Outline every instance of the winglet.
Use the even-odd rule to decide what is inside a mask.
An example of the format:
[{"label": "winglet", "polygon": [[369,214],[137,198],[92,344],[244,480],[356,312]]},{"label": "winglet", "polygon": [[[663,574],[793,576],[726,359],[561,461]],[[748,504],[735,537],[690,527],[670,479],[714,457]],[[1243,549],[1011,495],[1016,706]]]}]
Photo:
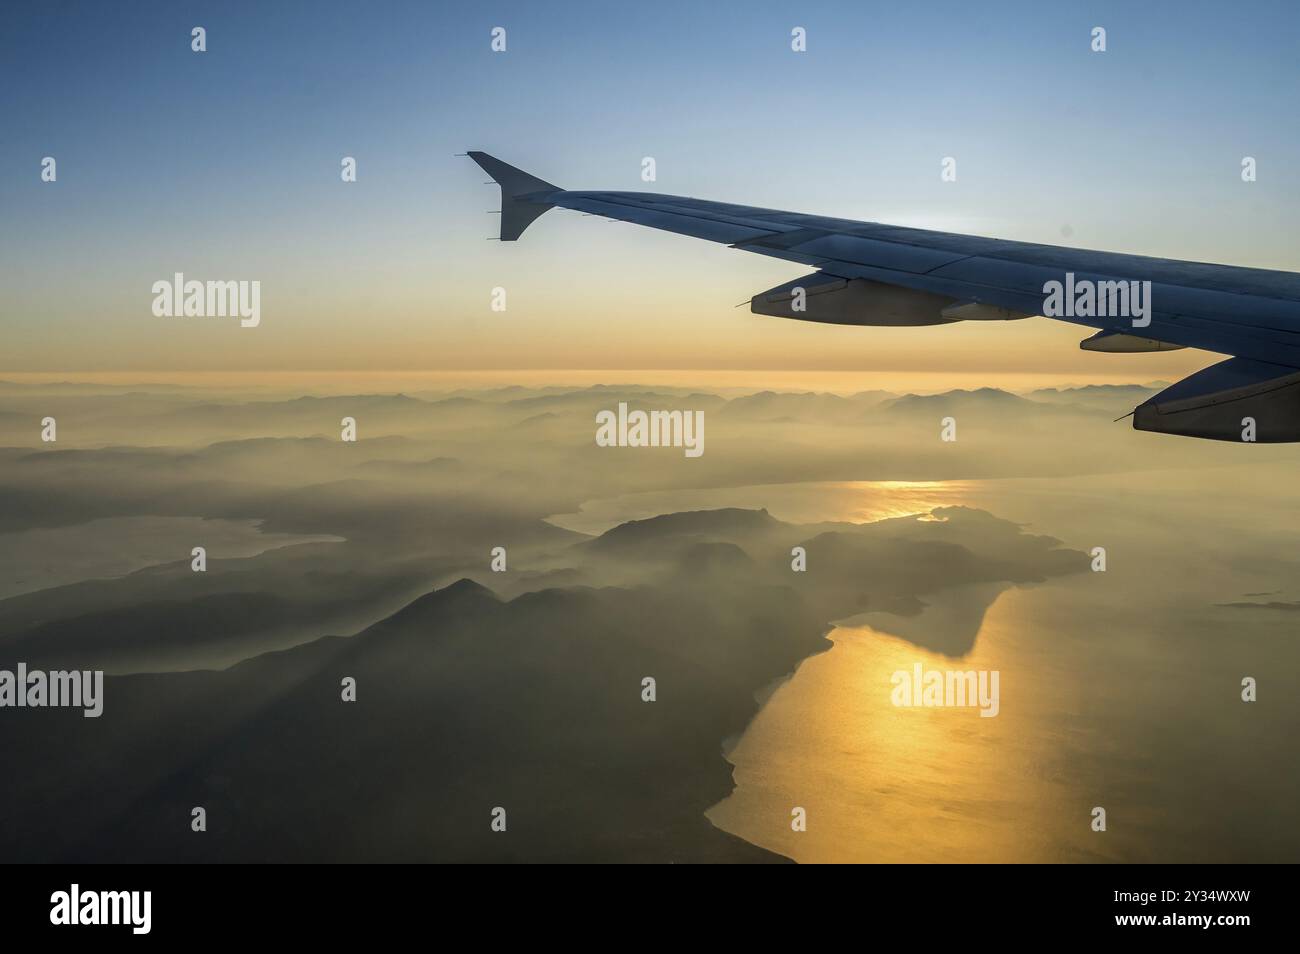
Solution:
[{"label": "winglet", "polygon": [[466,153],[501,187],[501,225],[500,240],[505,241],[515,241],[534,220],[554,206],[545,199],[552,193],[563,191],[559,187],[530,175],[483,152],[470,150]]}]

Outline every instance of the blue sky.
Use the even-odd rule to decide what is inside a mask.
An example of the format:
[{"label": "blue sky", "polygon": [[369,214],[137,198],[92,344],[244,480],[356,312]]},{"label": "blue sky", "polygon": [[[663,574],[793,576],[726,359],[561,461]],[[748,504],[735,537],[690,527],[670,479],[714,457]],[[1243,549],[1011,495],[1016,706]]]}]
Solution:
[{"label": "blue sky", "polygon": [[[241,367],[438,366],[606,366],[612,357],[691,366],[814,360],[830,346],[839,361],[904,365],[936,340],[932,331],[855,334],[799,327],[748,332],[755,320],[729,306],[792,275],[789,267],[678,239],[552,212],[515,248],[487,242],[496,193],[459,153],[477,147],[566,187],[657,191],[1043,242],[1300,270],[1293,225],[1300,200],[1300,135],[1296,125],[1298,11],[1294,4],[1128,3],[724,3],[275,3],[8,4],[0,33],[4,132],[0,139],[0,276],[8,297],[0,316],[10,347],[0,369]],[[255,339],[220,328],[162,329],[147,311],[149,284],[179,269],[209,277],[261,277],[273,314]],[[510,286],[520,324],[508,334],[484,322],[486,288]],[[1032,353],[1019,334],[985,329],[973,354]],[[645,317],[666,314],[667,327],[699,341],[674,353],[663,338],[637,338]],[[339,183],[341,156],[358,157],[359,182]],[[1240,159],[1257,157],[1260,181],[1241,183]],[[56,156],[60,181],[40,183],[39,162]],[[957,158],[958,182],[940,183],[941,157]],[[190,51],[190,27],[206,27],[208,52]],[[656,157],[658,182],[640,182],[641,157]],[[491,27],[507,28],[508,52],[489,50]],[[790,51],[791,27],[807,28],[808,52]],[[1090,51],[1089,32],[1106,27],[1108,52]],[[1040,344],[1062,333],[1034,332]]]}]

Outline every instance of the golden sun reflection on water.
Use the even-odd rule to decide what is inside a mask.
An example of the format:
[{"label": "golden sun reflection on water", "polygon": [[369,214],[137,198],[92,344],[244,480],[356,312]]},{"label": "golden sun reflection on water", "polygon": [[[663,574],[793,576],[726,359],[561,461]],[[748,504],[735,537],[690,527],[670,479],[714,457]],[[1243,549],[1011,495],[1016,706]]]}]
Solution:
[{"label": "golden sun reflection on water", "polygon": [[723,508],[767,509],[775,518],[791,523],[862,522],[927,513],[937,507],[964,505],[973,492],[986,485],[980,481],[894,481],[810,482],[634,493],[585,502],[578,513],[555,514],[547,518],[551,524],[582,533],[598,534],[628,520],[644,519],[665,513]]},{"label": "golden sun reflection on water", "polygon": [[[1294,512],[1298,495],[1287,464],[1206,469],[951,481],[855,481],[781,484],[633,494],[593,502],[553,522],[596,534],[622,521],[673,512],[724,507],[763,508],[787,522],[875,521],[961,505],[981,509],[1082,552],[1101,541],[1111,549],[1111,571],[1055,577],[1042,584],[936,588],[918,616],[863,615],[832,630],[833,649],[805,660],[769,697],[727,756],[734,766],[735,791],[706,813],[715,826],[801,862],[1117,861],[1142,862],[1294,861],[1300,854],[1300,774],[1296,770],[1300,655],[1289,614],[1280,609],[1242,611],[1242,601],[1295,601],[1295,568],[1292,525],[1276,515]],[[1000,713],[981,719],[977,709],[895,708],[889,676],[920,663],[927,669],[999,670]],[[1240,704],[1240,675],[1255,671],[1279,683],[1272,709]],[[1112,829],[1099,835],[1089,827],[1093,806],[1106,805]],[[807,831],[791,831],[791,808],[807,809]],[[949,657],[920,647],[939,644],[966,655]]]},{"label": "golden sun reflection on water", "polygon": [[855,481],[824,485],[834,493],[825,503],[836,509],[835,515],[820,518],[858,522],[867,522],[916,514],[926,514],[939,507],[964,505],[973,488],[973,481]]},{"label": "golden sun reflection on water", "polygon": [[[727,757],[735,766],[736,791],[707,814],[716,825],[751,841],[803,862],[973,862],[1048,861],[1086,857],[1086,848],[1061,832],[1061,819],[1080,812],[1057,764],[1071,704],[1068,678],[1042,678],[1052,667],[1027,634],[1020,602],[1026,591],[1005,592],[989,610],[974,649],[960,660],[925,650],[870,626],[837,627],[832,650],[804,661],[793,678],[779,687]],[[980,717],[978,708],[905,708],[892,705],[890,676],[899,669],[910,673],[917,662],[929,669],[999,670],[1000,710],[996,717]],[[792,807],[807,809],[807,831],[791,831]]]}]

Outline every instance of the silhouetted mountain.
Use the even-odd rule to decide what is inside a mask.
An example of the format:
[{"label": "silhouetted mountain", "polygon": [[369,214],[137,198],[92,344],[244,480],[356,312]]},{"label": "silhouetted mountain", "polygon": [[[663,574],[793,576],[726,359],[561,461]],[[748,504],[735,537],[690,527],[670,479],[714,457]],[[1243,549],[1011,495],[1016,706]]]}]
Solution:
[{"label": "silhouetted mountain", "polygon": [[512,425],[515,428],[526,428],[536,426],[554,421],[560,421],[564,419],[561,416],[553,412],[543,412],[538,414],[532,415]]},{"label": "silhouetted mountain", "polygon": [[1130,410],[1157,393],[1165,385],[1153,385],[1147,386],[1131,384],[1127,385],[1091,385],[1064,389],[1048,388],[1031,391],[1025,396],[1036,401],[1057,405],[1070,405],[1085,409],[1101,409],[1117,412]]},{"label": "silhouetted mountain", "polygon": [[[706,593],[667,600],[652,590],[549,590],[502,603],[482,586],[463,580],[419,599],[353,638],[326,638],[225,670],[106,679],[103,716],[92,722],[71,710],[8,710],[0,728],[8,770],[0,780],[0,849],[8,859],[122,860],[759,861],[775,857],[712,827],[702,814],[733,786],[719,740],[740,730],[756,711],[754,692],[826,644],[817,620],[790,594],[756,593],[746,606],[721,610]],[[192,807],[207,811],[207,832],[190,830]],[[492,810],[506,808],[507,831],[491,831]],[[644,677],[657,680],[657,702],[642,701]],[[345,678],[355,679],[357,702],[341,700]]]},{"label": "silhouetted mountain", "polygon": [[929,412],[955,413],[966,411],[988,411],[1005,412],[1035,408],[1034,402],[1003,390],[994,388],[981,388],[976,390],[953,390],[939,394],[927,395],[910,394],[885,402],[883,406],[887,411],[900,413],[915,412]]},{"label": "silhouetted mountain", "polygon": [[630,521],[610,529],[594,540],[578,545],[600,551],[612,551],[622,549],[638,550],[644,543],[678,537],[723,536],[769,531],[782,525],[765,510],[749,510],[734,508],[666,514],[642,520]]},{"label": "silhouetted mountain", "polygon": [[756,568],[755,563],[745,551],[733,543],[721,542],[696,543],[686,550],[681,565],[681,573],[687,577],[712,577],[719,575],[734,577],[741,574],[753,574]]},{"label": "silhouetted mountain", "polygon": [[432,560],[374,561],[367,565],[341,569],[339,556],[329,549],[349,544],[325,544],[272,550],[250,559],[224,560],[212,557],[207,573],[192,572],[188,561],[150,568],[113,580],[92,580],[33,592],[0,601],[0,657],[21,660],[40,668],[101,668],[111,672],[157,671],[218,666],[316,638],[327,627],[356,627],[388,614],[430,584],[432,576],[447,565]]}]

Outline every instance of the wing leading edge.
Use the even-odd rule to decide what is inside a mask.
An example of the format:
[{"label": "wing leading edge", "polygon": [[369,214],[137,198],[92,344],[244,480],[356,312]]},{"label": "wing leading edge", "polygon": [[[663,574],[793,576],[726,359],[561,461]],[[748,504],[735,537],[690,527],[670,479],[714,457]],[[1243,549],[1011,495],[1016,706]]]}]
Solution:
[{"label": "wing leading edge", "polygon": [[516,241],[531,222],[554,206],[693,237],[808,266],[817,273],[753,297],[755,313],[846,324],[940,324],[958,320],[1012,318],[1044,314],[1048,288],[1055,282],[1069,289],[1140,283],[1148,307],[1142,317],[1054,312],[1051,317],[1102,331],[1081,345],[1091,351],[1151,351],[1186,346],[1233,356],[1153,398],[1134,415],[1135,428],[1227,440],[1243,440],[1242,419],[1261,413],[1249,441],[1300,441],[1300,274],[1067,248],[925,230],[650,193],[564,190],[480,152],[468,153],[502,188],[502,241]]}]

